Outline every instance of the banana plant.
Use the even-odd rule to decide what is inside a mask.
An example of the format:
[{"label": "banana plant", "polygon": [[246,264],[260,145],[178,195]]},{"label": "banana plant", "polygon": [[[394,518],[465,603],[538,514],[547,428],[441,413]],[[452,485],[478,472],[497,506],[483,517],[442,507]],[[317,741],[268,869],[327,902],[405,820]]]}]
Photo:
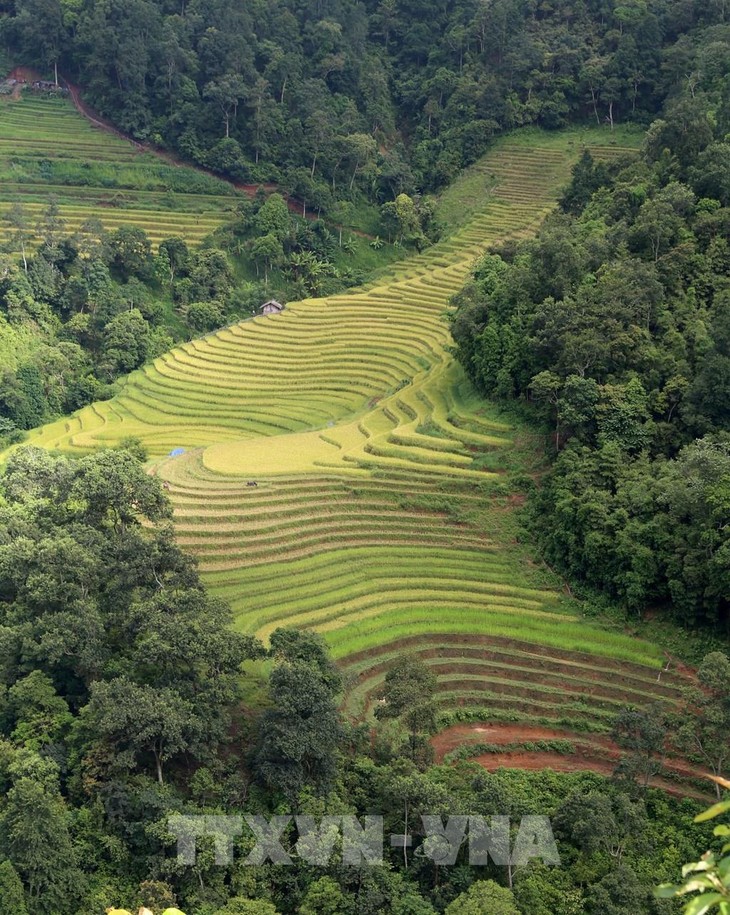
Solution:
[{"label": "banana plant", "polygon": [[[698,862],[686,864],[681,871],[685,882],[677,886],[665,884],[657,888],[656,893],[657,898],[676,898],[692,893],[700,894],[689,901],[683,909],[683,915],[730,915],[730,825],[720,824],[714,828],[714,835],[726,840],[719,853],[707,851]],[[730,798],[715,804],[695,818],[695,822],[705,822],[730,812]],[[719,777],[711,777],[722,788],[730,790],[730,781]]]}]

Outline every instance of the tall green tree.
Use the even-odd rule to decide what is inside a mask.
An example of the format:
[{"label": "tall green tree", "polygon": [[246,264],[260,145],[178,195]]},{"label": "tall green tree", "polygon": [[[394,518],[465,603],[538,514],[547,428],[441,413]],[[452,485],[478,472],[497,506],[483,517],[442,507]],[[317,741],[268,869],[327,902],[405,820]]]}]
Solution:
[{"label": "tall green tree", "polygon": [[[680,720],[678,735],[685,750],[702,761],[714,775],[719,777],[725,772],[730,761],[730,742],[727,737],[730,732],[730,659],[724,652],[718,651],[707,654],[697,672],[699,685],[690,689],[687,698],[687,703]],[[720,801],[720,782],[715,782],[717,797]]]},{"label": "tall green tree", "polygon": [[107,682],[92,683],[90,701],[84,710],[83,723],[89,734],[89,742],[98,740],[107,745],[115,768],[132,769],[140,762],[140,757],[146,753],[152,756],[158,784],[163,785],[164,764],[187,748],[194,738],[196,718],[193,707],[174,690],[155,688],[134,683],[123,676]]},{"label": "tall green tree", "polygon": [[272,654],[280,659],[270,678],[271,709],[265,712],[260,721],[258,745],[254,756],[254,766],[259,779],[269,787],[284,794],[295,805],[302,791],[307,787],[320,794],[326,794],[333,786],[338,767],[338,755],[343,736],[335,699],[341,688],[341,680],[329,661],[318,638],[308,634],[298,637],[289,629],[271,637]]},{"label": "tall green tree", "polygon": [[42,66],[53,68],[56,85],[58,85],[58,65],[68,39],[61,0],[18,0],[15,7],[16,15],[15,22],[19,32],[20,42],[31,59],[39,56]]},{"label": "tall green tree", "polygon": [[6,860],[0,863],[0,915],[28,915],[28,911],[21,881],[15,869],[9,861]]},{"label": "tall green tree", "polygon": [[518,915],[519,911],[514,900],[514,896],[510,890],[502,887],[492,880],[478,880],[472,884],[468,890],[461,894],[445,908],[446,915]]},{"label": "tall green tree", "polygon": [[666,712],[661,706],[655,705],[646,709],[626,707],[619,712],[614,721],[612,732],[613,739],[628,755],[623,757],[617,769],[617,774],[632,781],[636,781],[644,788],[648,787],[651,778],[661,771],[666,750],[667,729]]},{"label": "tall green tree", "polygon": [[59,792],[58,770],[54,763],[27,751],[20,751],[10,770],[12,785],[0,807],[0,854],[7,858],[20,876],[26,888],[31,915],[64,915],[76,909],[76,900],[84,883],[77,865],[76,856],[69,830],[69,812]]},{"label": "tall green tree", "polygon": [[408,751],[412,760],[430,758],[429,747],[426,738],[436,730],[436,707],[434,699],[437,685],[436,677],[426,664],[418,658],[404,655],[388,670],[374,715],[380,720],[399,719],[409,731]]}]

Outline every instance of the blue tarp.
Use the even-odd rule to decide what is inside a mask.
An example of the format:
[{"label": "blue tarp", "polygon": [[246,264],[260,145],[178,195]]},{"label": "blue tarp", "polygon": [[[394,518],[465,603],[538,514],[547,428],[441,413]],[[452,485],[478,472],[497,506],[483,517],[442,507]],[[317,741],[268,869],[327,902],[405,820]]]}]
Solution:
[{"label": "blue tarp", "polygon": [[169,454],[170,457],[175,457],[183,455],[185,453],[185,449],[183,448],[174,448]]}]

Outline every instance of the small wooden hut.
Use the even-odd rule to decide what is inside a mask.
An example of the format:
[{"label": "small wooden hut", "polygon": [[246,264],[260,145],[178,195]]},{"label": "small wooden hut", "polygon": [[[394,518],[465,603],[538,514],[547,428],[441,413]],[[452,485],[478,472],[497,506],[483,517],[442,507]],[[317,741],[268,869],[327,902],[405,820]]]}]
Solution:
[{"label": "small wooden hut", "polygon": [[273,315],[281,313],[284,310],[285,306],[274,299],[268,301],[261,306],[260,311],[263,315]]}]

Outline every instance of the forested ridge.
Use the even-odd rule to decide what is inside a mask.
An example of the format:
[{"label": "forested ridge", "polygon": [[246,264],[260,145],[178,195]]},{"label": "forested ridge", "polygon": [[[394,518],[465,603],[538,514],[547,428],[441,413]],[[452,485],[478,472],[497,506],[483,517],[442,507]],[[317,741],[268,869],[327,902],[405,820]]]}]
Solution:
[{"label": "forested ridge", "polygon": [[730,561],[727,532],[730,412],[729,290],[730,164],[728,89],[728,35],[717,33],[712,52],[726,62],[699,92],[692,86],[670,100],[662,117],[650,126],[642,154],[633,161],[608,167],[583,156],[557,213],[548,219],[536,240],[495,250],[478,264],[471,284],[462,294],[453,327],[459,357],[480,389],[491,397],[528,403],[552,425],[553,466],[531,501],[530,523],[547,558],[574,580],[615,597],[631,612],[641,614],[648,606],[667,609],[686,626],[707,625],[727,634]]},{"label": "forested ridge", "polygon": [[[4,452],[0,489],[0,915],[97,915],[113,907],[214,915],[679,915],[687,901],[654,892],[728,832],[691,819],[727,786],[703,775],[728,773],[730,659],[712,650],[690,672],[658,650],[642,662],[554,645],[571,627],[647,647],[624,622],[594,626],[560,602],[553,574],[539,568],[522,582],[502,554],[516,530],[474,510],[471,501],[507,517],[526,491],[525,522],[545,558],[592,611],[603,602],[638,618],[648,612],[725,640],[730,622],[730,144],[730,33],[724,2],[381,1],[17,0],[0,4],[0,43],[8,59],[67,76],[102,114],[128,133],[238,183],[275,183],[281,192],[240,201],[230,221],[195,250],[174,236],[154,247],[140,227],[67,231],[54,196],[34,228],[21,206],[3,217],[13,229],[0,262],[0,451],[51,418],[113,394],[116,380],[185,339],[251,314],[266,296],[328,296],[307,311],[318,335],[317,308],[357,310],[356,297],[335,296],[408,247],[422,252],[451,227],[438,225],[429,193],[443,189],[501,133],[520,126],[602,125],[607,140],[627,121],[648,129],[640,154],[581,158],[559,206],[532,240],[525,240],[555,197],[529,219],[508,159],[533,161],[518,138],[498,160],[512,192],[467,237],[500,218],[516,218],[514,236],[480,259],[452,314],[455,353],[480,393],[545,429],[548,470],[531,435],[510,452],[511,425],[470,408],[478,398],[430,326],[412,353],[396,294],[426,303],[443,327],[445,302],[468,268],[450,277],[449,251],[437,253],[443,301],[428,300],[429,252],[369,304],[381,328],[365,342],[376,351],[386,322],[395,343],[379,364],[360,355],[366,382],[391,390],[355,431],[333,419],[316,442],[354,457],[348,468],[319,467],[337,486],[289,469],[284,480],[304,506],[269,480],[213,471],[193,449],[165,470],[127,430],[133,422],[165,454],[170,436],[190,435],[201,412],[231,438],[264,408],[210,393],[243,394],[248,373],[272,371],[253,347],[241,372],[224,370],[263,321],[177,354],[181,379],[161,373],[151,406],[130,397],[131,412],[96,412],[110,446],[74,458],[33,447]],[[344,561],[323,548],[374,528],[386,551],[401,520],[468,542],[486,588],[475,591],[481,637],[414,587],[403,594],[442,628],[374,647],[367,633],[352,666],[334,664],[323,635],[286,626],[287,614],[321,610],[319,579],[293,576],[264,642],[234,625],[230,607],[203,587],[205,552],[218,539],[232,551],[213,572],[240,604],[247,598],[229,575],[252,517],[262,579],[310,560],[327,566],[338,605],[310,618],[335,625],[351,587]],[[308,863],[306,825],[290,821],[278,836],[292,864],[247,862],[256,838],[250,828],[234,839],[232,861],[219,861],[212,837],[200,838],[194,866],[178,860],[173,816],[373,815],[384,816],[384,865],[342,865],[339,840],[317,866]],[[467,843],[445,867],[421,818],[476,815],[522,816],[550,816],[561,866],[469,864]],[[264,324],[261,351],[302,382],[302,399],[279,410],[315,436],[329,413],[306,410],[317,361],[302,344],[305,302]],[[728,905],[728,860],[704,861],[692,889],[718,891],[695,914]],[[519,758],[523,751],[566,759],[566,772],[490,769],[486,756]],[[199,535],[201,571],[175,540],[171,495]],[[446,556],[423,587],[453,590],[472,565]],[[450,391],[416,390],[411,376],[448,357]],[[450,754],[434,756],[434,734],[447,722],[474,732]],[[336,347],[322,374],[338,393],[344,357]],[[293,545],[312,556],[287,555],[297,511],[314,522]],[[291,194],[330,223],[292,215],[285,197]],[[604,749],[605,777],[587,770],[591,745]],[[369,220],[361,249],[336,226],[362,227]],[[51,160],[37,167],[52,184],[65,169]],[[515,731],[506,745],[485,727],[497,722]],[[515,628],[492,640],[491,619]],[[394,573],[356,559],[373,578]],[[115,180],[96,163],[88,181]],[[427,552],[404,532],[409,556]],[[265,424],[263,436],[301,428]],[[364,333],[353,323],[341,351]],[[388,461],[397,494],[387,501]],[[365,458],[346,450],[363,437]],[[412,846],[388,842],[409,833]]]},{"label": "forested ridge", "polygon": [[[438,191],[485,151],[496,134],[529,123],[553,129],[573,123],[648,125],[666,101],[684,93],[692,105],[717,92],[725,71],[726,30],[722,3],[537,4],[514,0],[486,3],[319,2],[312,4],[166,3],[136,0],[134,5],[20,0],[0,6],[0,40],[8,59],[62,72],[81,85],[86,98],[122,129],[236,182],[272,182],[329,221],[311,223],[288,212],[280,199],[241,201],[226,226],[206,240],[204,252],[190,252],[178,237],[165,240],[156,252],[140,225],[108,231],[95,219],[70,232],[54,194],[77,182],[116,188],[122,179],[96,164],[10,158],[4,178],[48,182],[48,207],[37,220],[18,202],[3,216],[7,234],[0,294],[0,351],[5,355],[0,390],[0,438],[14,442],[29,428],[113,393],[114,379],[163,353],[175,342],[249,315],[271,294],[283,300],[333,292],[363,282],[372,270],[397,256],[396,248],[428,247],[447,227],[437,224],[427,192]],[[155,181],[172,195],[194,177],[169,168]],[[195,179],[205,193],[220,192],[210,174]],[[367,227],[373,240],[358,239],[342,225]]]},{"label": "forested ridge", "polygon": [[273,180],[314,207],[326,209],[338,197],[359,193],[382,204],[400,193],[438,189],[484,152],[495,132],[529,124],[555,129],[574,121],[649,123],[667,96],[688,84],[696,94],[718,63],[712,28],[723,30],[724,4],[636,0],[544,3],[525,0],[447,2],[443,0],[330,0],[236,3],[228,1],[174,3],[163,0],[79,4],[63,0],[16,0],[3,6],[2,39],[15,55],[51,71],[57,66],[83,87],[90,101],[125,131],[179,152],[192,161],[244,182]]}]

